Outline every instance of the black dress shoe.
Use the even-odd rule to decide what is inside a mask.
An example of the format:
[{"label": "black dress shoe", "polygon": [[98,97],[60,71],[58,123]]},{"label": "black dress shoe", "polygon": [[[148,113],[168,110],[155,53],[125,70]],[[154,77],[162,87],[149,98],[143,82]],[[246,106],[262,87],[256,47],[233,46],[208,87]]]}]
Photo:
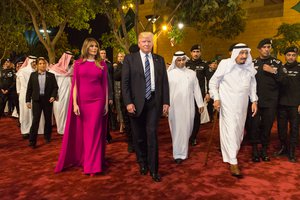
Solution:
[{"label": "black dress shoe", "polygon": [[267,162],[271,161],[270,160],[270,158],[267,154],[267,150],[265,148],[264,150],[264,146],[261,152],[261,157],[262,161]]},{"label": "black dress shoe", "polygon": [[37,148],[36,147],[36,143],[34,142],[29,142],[29,145],[27,145],[33,149]]},{"label": "black dress shoe", "polygon": [[296,157],[293,157],[289,156],[289,161],[293,163],[296,163],[297,162]]},{"label": "black dress shoe", "polygon": [[29,139],[29,134],[22,134],[22,138],[25,139]]},{"label": "black dress shoe", "polygon": [[289,150],[289,156],[288,157],[290,162],[291,162],[295,163],[296,161],[295,151],[295,147],[293,146],[291,146]]},{"label": "black dress shoe", "polygon": [[260,157],[258,156],[252,156],[252,161],[255,162],[260,162]]},{"label": "black dress shoe", "polygon": [[130,145],[129,144],[127,150],[129,153],[133,153],[135,151],[133,147]]},{"label": "black dress shoe", "polygon": [[140,174],[143,175],[147,175],[148,172],[148,168],[145,166],[140,166]]},{"label": "black dress shoe", "polygon": [[267,155],[261,155],[261,157],[262,161],[267,162],[271,161],[270,160],[270,157]]},{"label": "black dress shoe", "polygon": [[274,153],[274,156],[287,156],[288,155],[288,151],[286,145],[281,145],[281,146],[280,150]]},{"label": "black dress shoe", "polygon": [[175,161],[175,163],[180,164],[183,162],[183,159],[178,158],[178,159],[173,160]]},{"label": "black dress shoe", "polygon": [[51,142],[51,139],[45,139],[45,143],[48,144]]},{"label": "black dress shoe", "polygon": [[253,144],[252,147],[252,161],[255,162],[260,162],[259,152],[258,151],[257,144]]},{"label": "black dress shoe", "polygon": [[112,143],[112,139],[107,139],[106,142],[107,144],[111,144]]},{"label": "black dress shoe", "polygon": [[197,145],[197,141],[198,140],[195,139],[191,140],[191,144],[192,146],[196,146]]},{"label": "black dress shoe", "polygon": [[157,173],[150,173],[151,178],[152,176],[153,181],[157,182],[161,182],[161,178],[159,174]]}]

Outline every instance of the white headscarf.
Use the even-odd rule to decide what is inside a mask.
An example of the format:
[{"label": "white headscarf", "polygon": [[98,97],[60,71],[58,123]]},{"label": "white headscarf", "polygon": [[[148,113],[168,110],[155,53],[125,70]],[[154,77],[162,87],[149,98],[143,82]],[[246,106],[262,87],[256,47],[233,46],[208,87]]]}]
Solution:
[{"label": "white headscarf", "polygon": [[184,59],[189,60],[189,57],[187,56],[186,55],[183,51],[178,51],[174,53],[173,57],[172,62],[167,71],[171,71],[171,70],[176,68],[177,67],[175,63],[176,59],[179,58],[186,58]]},{"label": "white headscarf", "polygon": [[36,61],[37,57],[33,56],[28,56],[21,67],[20,68],[17,74],[21,73],[19,72],[24,72],[30,74],[33,70],[31,64],[32,62]]},{"label": "white headscarf", "polygon": [[[239,66],[247,70],[253,75],[257,74],[252,61],[252,57],[250,53],[251,51],[251,50],[247,45],[242,43],[237,43],[233,48],[230,60],[229,66],[227,66],[228,68],[228,72],[229,72],[235,67]],[[237,58],[241,50],[245,50],[248,51],[248,56],[245,63],[243,64],[237,64],[236,62],[236,58]]]}]

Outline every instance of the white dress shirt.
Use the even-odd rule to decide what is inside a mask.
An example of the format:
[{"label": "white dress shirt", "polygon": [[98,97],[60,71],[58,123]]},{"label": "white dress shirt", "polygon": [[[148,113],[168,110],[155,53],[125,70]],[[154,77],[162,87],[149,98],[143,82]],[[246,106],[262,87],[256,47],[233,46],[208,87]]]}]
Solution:
[{"label": "white dress shirt", "polygon": [[[148,59],[150,64],[150,68],[151,84],[151,91],[154,92],[155,90],[155,78],[154,67],[153,58],[151,53],[148,53]],[[144,72],[145,72],[145,68],[146,54],[144,53],[140,50],[140,54],[143,65]]]}]

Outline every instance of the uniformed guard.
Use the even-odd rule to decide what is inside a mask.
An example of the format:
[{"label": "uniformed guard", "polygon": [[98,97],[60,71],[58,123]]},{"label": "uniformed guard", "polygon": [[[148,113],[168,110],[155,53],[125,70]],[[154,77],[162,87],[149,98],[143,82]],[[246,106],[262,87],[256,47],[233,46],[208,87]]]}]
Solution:
[{"label": "uniformed guard", "polygon": [[11,60],[7,59],[4,64],[0,74],[0,116],[1,118],[4,114],[4,111],[6,104],[8,100],[9,95],[15,87],[16,83],[15,76],[14,68],[13,70]]},{"label": "uniformed guard", "polygon": [[[279,137],[281,144],[281,149],[275,155],[288,155],[289,161],[296,162],[295,151],[298,139],[299,133],[299,124],[300,102],[300,63],[297,62],[298,48],[294,47],[290,47],[285,50],[285,54],[286,64],[284,65],[282,70],[286,76],[283,79],[280,83],[279,103],[278,114],[278,129]],[[288,142],[288,138],[287,140],[288,122],[290,125],[290,137]]]},{"label": "uniformed guard", "polygon": [[[279,73],[277,73],[282,67],[282,62],[275,58],[270,55],[272,46],[272,39],[262,39],[258,44],[257,48],[259,52],[259,57],[253,60],[254,66],[257,71],[256,78],[257,84],[258,106],[258,112],[255,116],[250,119],[251,127],[250,135],[251,141],[253,146],[252,157],[253,162],[260,162],[260,158],[264,161],[270,161],[267,151],[270,140],[270,133],[272,128],[276,113],[278,104],[279,86]],[[260,153],[259,155],[258,146],[259,142],[263,145]]]},{"label": "uniformed guard", "polygon": [[[207,88],[209,88],[209,81],[213,75],[216,71],[218,66],[218,62],[217,58],[215,58],[209,62],[207,62],[207,63],[209,67],[206,73],[206,79],[207,77],[206,85],[207,83]],[[213,101],[214,103],[213,99],[210,99],[207,103],[207,108],[209,115],[210,121],[213,122]]]},{"label": "uniformed guard", "polygon": [[[202,96],[207,103],[210,99],[208,92],[208,87],[206,91],[205,82],[206,78],[208,69],[209,68],[206,62],[207,61],[202,60],[201,57],[201,50],[200,45],[197,44],[192,46],[190,50],[191,54],[191,59],[186,63],[186,67],[196,72],[196,74],[199,84],[201,90]],[[190,137],[190,142],[192,146],[198,145],[197,144],[197,140],[196,140],[200,127],[200,123],[201,117],[197,106],[195,102],[195,113],[194,124],[192,133]]]}]

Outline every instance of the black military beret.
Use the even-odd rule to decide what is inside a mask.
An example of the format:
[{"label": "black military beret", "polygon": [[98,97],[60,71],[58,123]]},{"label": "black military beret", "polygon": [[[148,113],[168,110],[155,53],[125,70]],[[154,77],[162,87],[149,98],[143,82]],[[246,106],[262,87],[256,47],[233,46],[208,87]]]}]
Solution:
[{"label": "black military beret", "polygon": [[194,50],[200,50],[200,45],[198,44],[196,44],[192,46],[190,50],[192,52]]},{"label": "black military beret", "polygon": [[137,44],[132,44],[129,48],[129,52],[132,53],[138,52],[139,50],[139,48]]},{"label": "black military beret", "polygon": [[286,50],[284,52],[285,55],[290,52],[293,52],[297,54],[299,50],[298,49],[297,47],[293,46],[286,48]]},{"label": "black military beret", "polygon": [[265,45],[266,44],[272,44],[272,40],[270,38],[266,38],[262,40],[258,43],[257,48],[259,49]]}]

